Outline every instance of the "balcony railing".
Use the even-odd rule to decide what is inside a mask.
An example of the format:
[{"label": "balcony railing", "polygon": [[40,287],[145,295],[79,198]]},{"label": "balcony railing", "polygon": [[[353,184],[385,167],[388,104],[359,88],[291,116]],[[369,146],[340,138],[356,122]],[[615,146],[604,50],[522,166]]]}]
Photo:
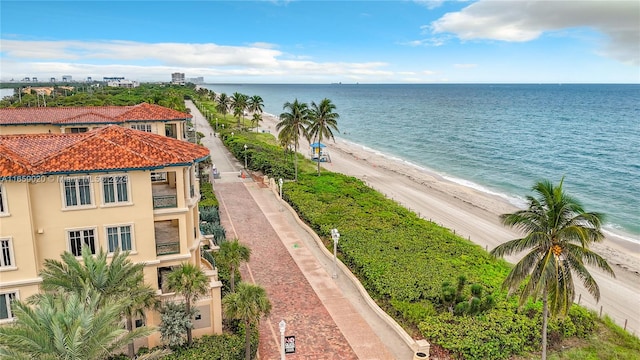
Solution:
[{"label": "balcony railing", "polygon": [[165,255],[176,254],[180,253],[180,243],[178,242],[167,242],[165,243],[156,243],[156,255],[158,256]]},{"label": "balcony railing", "polygon": [[175,195],[154,195],[153,198],[153,208],[156,209],[169,208],[173,208],[177,207],[177,196]]}]

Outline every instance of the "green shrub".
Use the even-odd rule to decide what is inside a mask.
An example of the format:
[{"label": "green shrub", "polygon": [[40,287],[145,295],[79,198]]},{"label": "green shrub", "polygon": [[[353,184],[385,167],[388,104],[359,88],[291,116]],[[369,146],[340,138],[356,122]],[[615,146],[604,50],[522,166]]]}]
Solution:
[{"label": "green shrub", "polygon": [[390,302],[394,309],[399,312],[402,317],[407,320],[414,324],[418,324],[423,321],[427,317],[436,315],[437,313],[435,309],[431,303],[427,301],[416,302],[412,302],[402,301],[392,299]]},{"label": "green shrub", "polygon": [[208,207],[200,206],[200,220],[203,221],[210,223],[214,223],[218,224],[220,223],[220,219],[219,212],[217,207],[210,206]]},{"label": "green shrub", "polygon": [[213,185],[208,182],[200,182],[200,190],[201,198],[199,204],[200,207],[213,207],[218,208],[219,204],[217,199],[213,191]]},{"label": "green shrub", "polygon": [[[233,360],[244,359],[245,350],[244,343],[244,332],[237,334],[207,335],[194,340],[192,346],[187,348],[175,348],[173,353],[164,357],[163,360],[208,360],[212,359],[221,360]],[[252,359],[255,359],[256,353],[258,346],[258,336],[253,336],[251,340]]]}]

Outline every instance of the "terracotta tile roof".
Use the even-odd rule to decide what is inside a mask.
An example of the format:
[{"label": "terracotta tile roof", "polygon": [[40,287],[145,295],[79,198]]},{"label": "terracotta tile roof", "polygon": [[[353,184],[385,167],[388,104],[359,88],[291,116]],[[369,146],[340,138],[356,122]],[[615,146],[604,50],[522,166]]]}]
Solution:
[{"label": "terracotta tile roof", "polygon": [[191,115],[161,106],[147,103],[143,103],[133,106],[57,107],[17,108],[0,108],[0,125],[56,124],[62,125],[77,124],[90,124],[94,123],[111,124],[118,124],[123,122],[140,121],[157,121],[180,120],[191,119]]},{"label": "terracotta tile roof", "polygon": [[209,155],[209,150],[202,146],[158,135],[113,125],[108,126],[84,133],[74,134],[28,134],[0,136],[0,179],[19,176],[55,174],[60,173],[91,172],[113,170],[151,169],[175,165],[187,164],[202,160]]}]

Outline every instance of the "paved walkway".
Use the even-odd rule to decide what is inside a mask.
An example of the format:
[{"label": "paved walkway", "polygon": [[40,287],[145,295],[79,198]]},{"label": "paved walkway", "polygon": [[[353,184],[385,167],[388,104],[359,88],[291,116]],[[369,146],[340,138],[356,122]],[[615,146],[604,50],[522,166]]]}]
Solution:
[{"label": "paved walkway", "polygon": [[220,204],[221,221],[226,230],[228,239],[236,237],[252,249],[251,261],[241,269],[244,280],[259,284],[265,288],[273,306],[271,315],[260,322],[260,359],[280,359],[279,350],[280,337],[278,323],[284,319],[287,324],[286,335],[296,335],[296,353],[287,355],[287,359],[379,359],[384,360],[412,358],[413,352],[399,336],[367,306],[354,285],[340,271],[337,279],[332,279],[332,262],[325,257],[313,238],[296,222],[294,217],[282,204],[274,193],[263,185],[240,177],[240,171],[243,165],[230,155],[196,108],[187,100],[196,124],[196,129],[206,135],[202,142],[211,149],[212,161],[221,173],[221,178],[214,181],[214,188]]}]

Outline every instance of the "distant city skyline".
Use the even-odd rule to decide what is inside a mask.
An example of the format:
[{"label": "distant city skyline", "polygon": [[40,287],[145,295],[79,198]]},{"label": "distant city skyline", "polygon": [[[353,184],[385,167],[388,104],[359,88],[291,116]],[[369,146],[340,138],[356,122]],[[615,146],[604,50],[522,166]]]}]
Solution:
[{"label": "distant city skyline", "polygon": [[517,1],[480,0],[476,1],[279,1],[29,1],[4,0],[0,3],[2,30],[0,37],[0,81],[37,77],[40,81],[71,74],[74,80],[117,76],[140,82],[170,82],[172,73],[185,73],[186,78],[202,78],[205,83],[592,83],[640,83],[640,2],[635,0]]}]

